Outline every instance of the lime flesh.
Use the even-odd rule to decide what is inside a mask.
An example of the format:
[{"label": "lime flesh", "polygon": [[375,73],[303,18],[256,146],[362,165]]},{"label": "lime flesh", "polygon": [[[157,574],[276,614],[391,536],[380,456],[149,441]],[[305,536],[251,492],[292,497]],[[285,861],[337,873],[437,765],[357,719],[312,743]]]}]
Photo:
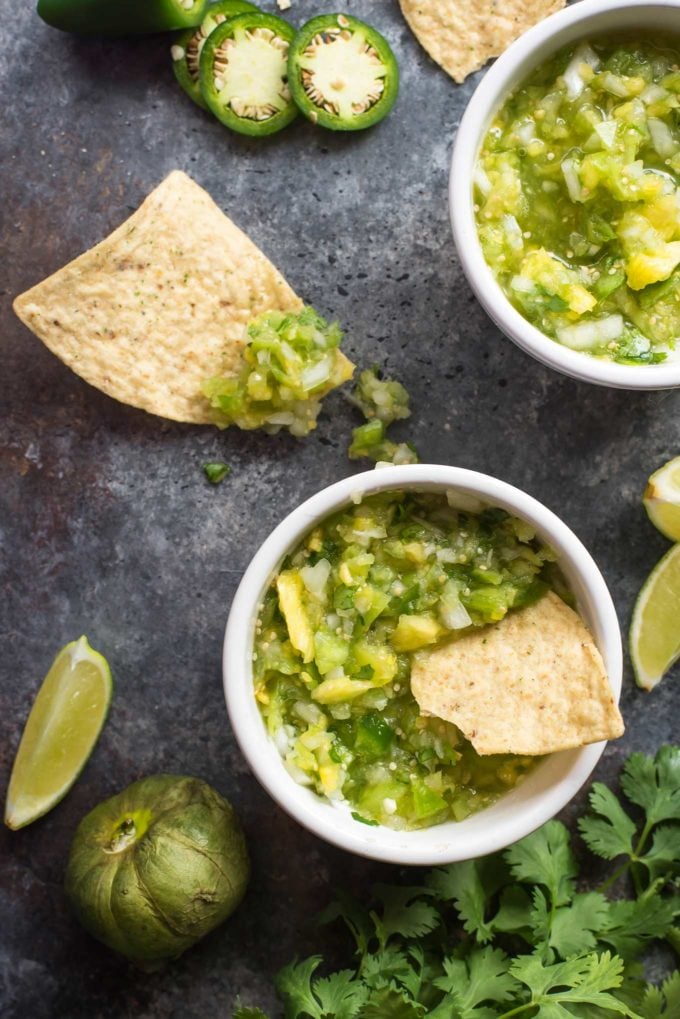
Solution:
[{"label": "lime flesh", "polygon": [[675,545],[660,561],[651,573],[640,592],[634,609],[630,633],[630,653],[638,685],[647,690],[653,689],[680,656],[680,545]]},{"label": "lime flesh", "polygon": [[111,699],[112,683],[110,668],[104,657],[90,647],[85,636],[67,645],[59,652],[45,678],[31,709],[13,766],[6,800],[5,824],[12,829],[22,828],[43,815],[64,797],[75,781],[91,753],[105,720]]},{"label": "lime flesh", "polygon": [[680,543],[680,457],[676,457],[650,476],[643,502],[650,519],[657,529],[672,541]]}]

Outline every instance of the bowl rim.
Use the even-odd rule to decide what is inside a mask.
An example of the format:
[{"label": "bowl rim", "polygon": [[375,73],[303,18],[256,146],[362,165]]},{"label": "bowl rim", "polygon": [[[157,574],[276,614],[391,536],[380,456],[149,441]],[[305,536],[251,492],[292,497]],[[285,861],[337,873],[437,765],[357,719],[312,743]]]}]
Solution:
[{"label": "bowl rim", "polygon": [[[245,571],[234,598],[225,631],[223,654],[223,683],[228,714],[237,743],[259,783],[290,816],[325,841],[361,856],[402,865],[435,865],[479,857],[508,846],[540,826],[566,805],[586,781],[604,751],[604,742],[548,756],[525,780],[490,807],[460,822],[452,821],[414,832],[397,832],[381,826],[370,827],[353,819],[347,806],[339,809],[290,777],[260,715],[252,690],[252,644],[256,614],[261,598],[284,557],[318,521],[333,512],[377,491],[407,489],[442,491],[452,489],[478,497],[528,520],[556,550],[571,583],[576,585],[580,609],[588,621],[604,659],[615,697],[619,699],[622,679],[622,643],[617,616],[608,588],[595,562],[576,535],[559,517],[532,496],[497,478],[459,467],[420,464],[388,467],[345,478],[314,494],[286,516],[263,542]],[[532,782],[537,790],[523,803],[522,791]],[[484,824],[485,814],[492,823]]]},{"label": "bowl rim", "polygon": [[[552,340],[530,323],[514,308],[496,280],[483,254],[477,231],[474,212],[473,175],[479,149],[491,118],[506,97],[547,55],[586,33],[589,22],[605,22],[626,11],[643,14],[653,8],[666,12],[680,10],[680,0],[582,0],[550,16],[527,31],[500,56],[486,73],[471,97],[457,131],[451,159],[449,182],[449,211],[454,240],[463,271],[479,302],[501,331],[523,350],[544,364],[562,373],[583,381],[614,388],[634,390],[658,390],[680,386],[680,358],[670,363],[636,366],[597,360]],[[595,29],[597,34],[607,31],[605,27]],[[545,51],[534,59],[537,50]]]}]

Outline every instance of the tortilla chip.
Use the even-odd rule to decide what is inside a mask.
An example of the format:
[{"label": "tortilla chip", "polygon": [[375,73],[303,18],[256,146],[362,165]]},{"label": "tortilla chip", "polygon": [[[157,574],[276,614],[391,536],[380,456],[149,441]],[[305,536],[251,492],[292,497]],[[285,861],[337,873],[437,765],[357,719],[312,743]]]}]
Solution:
[{"label": "tortilla chip", "polygon": [[212,376],[238,374],[246,324],[264,311],[301,309],[302,303],[278,271],[248,237],[217,207],[208,194],[184,173],[175,170],[146,199],[138,210],[106,239],[15,300],[15,313],[56,355],[85,380],[119,401],[172,420],[209,424],[213,419],[207,398],[201,393],[201,383]]},{"label": "tortilla chip", "polygon": [[472,632],[443,647],[416,655],[411,680],[412,691],[421,711],[454,723],[480,754],[502,754],[541,755],[621,736],[625,729],[599,652],[581,618],[551,591],[535,605],[507,615],[501,622]]},{"label": "tortilla chip", "polygon": [[565,6],[567,0],[474,0],[400,0],[402,11],[412,31],[429,55],[458,83],[462,83],[468,75],[482,67],[489,59],[499,56],[516,39],[532,26]]}]

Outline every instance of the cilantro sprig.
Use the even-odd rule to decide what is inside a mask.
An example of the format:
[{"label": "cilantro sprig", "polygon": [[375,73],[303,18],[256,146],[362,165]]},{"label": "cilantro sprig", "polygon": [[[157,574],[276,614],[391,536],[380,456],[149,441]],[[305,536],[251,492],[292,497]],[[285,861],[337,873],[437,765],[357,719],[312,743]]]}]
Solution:
[{"label": "cilantro sprig", "polygon": [[[634,753],[623,767],[620,786],[630,804],[626,807],[608,787],[596,782],[590,794],[590,813],[579,821],[578,829],[590,852],[617,865],[599,888],[585,888],[569,832],[559,821],[552,821],[499,855],[431,870],[419,885],[374,887],[370,903],[360,903],[343,894],[323,912],[322,922],[343,920],[354,942],[354,966],[321,976],[322,956],[291,963],[280,972],[276,984],[286,1019],[601,1019],[680,1019],[680,971],[673,972],[659,987],[644,982],[643,954],[653,940],[664,939],[680,956],[680,747],[666,746],[654,758]],[[239,1007],[233,1019],[268,1019],[258,1008]]]}]

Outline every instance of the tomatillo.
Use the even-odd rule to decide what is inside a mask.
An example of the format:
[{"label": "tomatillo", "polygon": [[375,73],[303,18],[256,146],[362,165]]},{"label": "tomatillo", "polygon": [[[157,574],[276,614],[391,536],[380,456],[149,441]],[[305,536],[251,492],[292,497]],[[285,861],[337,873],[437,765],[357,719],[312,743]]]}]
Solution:
[{"label": "tomatillo", "polygon": [[199,65],[200,88],[208,108],[227,127],[243,135],[258,136],[273,134],[288,125],[299,114],[289,90],[287,63],[290,44],[295,36],[295,30],[284,20],[272,15],[248,12],[223,22],[210,34],[203,47]]},{"label": "tomatillo", "polygon": [[184,90],[194,102],[202,108],[208,109],[201,93],[199,78],[199,66],[200,56],[206,39],[218,25],[231,18],[247,12],[257,12],[258,8],[247,0],[219,0],[211,4],[198,29],[188,29],[176,38],[171,48],[175,77]]},{"label": "tomatillo", "polygon": [[82,34],[92,34],[110,36],[118,36],[159,32],[195,26],[201,23],[208,5],[207,0],[38,0],[37,13],[47,24],[60,30]]},{"label": "tomatillo", "polygon": [[389,113],[396,99],[399,85],[399,74],[396,59],[387,41],[379,32],[357,19],[343,14],[314,17],[302,27],[289,51],[288,64],[289,86],[297,106],[310,121],[332,130],[349,131],[364,129],[377,123]]},{"label": "tomatillo", "polygon": [[182,953],[228,917],[240,903],[248,883],[250,867],[244,835],[233,807],[204,781],[189,777],[161,774],[142,779],[92,810],[79,824],[72,843],[65,878],[65,891],[80,922],[91,934],[122,955],[150,970]]}]

